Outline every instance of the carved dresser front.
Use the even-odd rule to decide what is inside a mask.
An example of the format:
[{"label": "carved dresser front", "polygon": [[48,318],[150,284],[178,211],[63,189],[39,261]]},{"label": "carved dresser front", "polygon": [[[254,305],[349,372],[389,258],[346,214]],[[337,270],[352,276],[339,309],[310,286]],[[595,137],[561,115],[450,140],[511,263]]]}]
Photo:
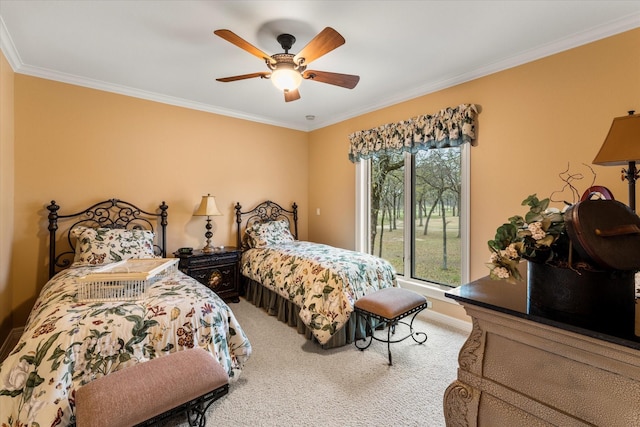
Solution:
[{"label": "carved dresser front", "polygon": [[[470,335],[460,351],[457,378],[444,393],[444,413],[447,426],[624,426],[640,426],[640,338],[635,335],[599,333],[598,328],[586,329],[530,313],[527,301],[527,285],[523,281],[514,285],[485,277],[448,292],[447,296],[461,303],[474,324]],[[611,326],[602,318],[603,330],[611,330]],[[621,325],[620,331],[630,329]]]}]

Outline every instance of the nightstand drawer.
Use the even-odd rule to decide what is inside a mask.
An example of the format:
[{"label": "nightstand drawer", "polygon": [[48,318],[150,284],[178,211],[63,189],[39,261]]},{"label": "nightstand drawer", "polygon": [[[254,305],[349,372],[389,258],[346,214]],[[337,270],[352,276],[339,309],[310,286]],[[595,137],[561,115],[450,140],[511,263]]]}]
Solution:
[{"label": "nightstand drawer", "polygon": [[236,276],[238,271],[238,267],[236,263],[214,267],[200,268],[191,268],[189,275],[193,277],[201,283],[208,287],[221,296],[226,292],[235,292]]},{"label": "nightstand drawer", "polygon": [[205,256],[191,258],[189,264],[191,268],[200,268],[212,265],[218,265],[222,264],[235,263],[238,261],[238,257],[236,253],[229,253],[231,254],[215,255],[203,255]]}]

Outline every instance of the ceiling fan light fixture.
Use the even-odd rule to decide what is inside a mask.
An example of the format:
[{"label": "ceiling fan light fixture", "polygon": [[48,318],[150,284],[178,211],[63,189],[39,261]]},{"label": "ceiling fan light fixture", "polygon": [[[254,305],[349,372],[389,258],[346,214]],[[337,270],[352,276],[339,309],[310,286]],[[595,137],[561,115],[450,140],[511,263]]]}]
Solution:
[{"label": "ceiling fan light fixture", "polygon": [[284,93],[285,103],[300,99],[298,88],[303,80],[308,79],[314,81],[352,89],[356,86],[360,76],[314,70],[307,70],[307,66],[313,61],[337,48],[345,43],[344,38],[331,27],[326,27],[319,33],[300,51],[296,54],[288,53],[296,39],[290,34],[280,34],[277,39],[284,51],[283,53],[268,54],[259,49],[229,30],[221,29],[213,32],[218,36],[259,58],[265,62],[270,72],[259,72],[215,79],[221,82],[231,82],[259,77],[271,79],[274,86]]},{"label": "ceiling fan light fixture", "polygon": [[271,72],[271,80],[276,88],[285,91],[289,91],[297,89],[300,85],[303,79],[301,73],[297,70],[295,68],[294,64],[282,63],[277,65],[276,69]]}]

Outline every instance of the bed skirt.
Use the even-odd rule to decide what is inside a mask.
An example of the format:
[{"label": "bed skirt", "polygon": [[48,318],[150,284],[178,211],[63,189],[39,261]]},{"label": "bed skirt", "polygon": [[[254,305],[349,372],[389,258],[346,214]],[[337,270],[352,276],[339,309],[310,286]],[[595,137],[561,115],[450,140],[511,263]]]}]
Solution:
[{"label": "bed skirt", "polygon": [[257,307],[263,308],[270,315],[296,329],[300,334],[304,334],[307,339],[313,341],[324,349],[328,349],[343,346],[352,343],[357,339],[363,339],[366,335],[365,321],[358,316],[352,315],[344,327],[337,331],[328,342],[324,344],[320,344],[314,336],[309,328],[303,323],[299,317],[300,308],[290,301],[276,293],[266,288],[259,283],[244,276],[241,277],[245,285],[245,299]]}]

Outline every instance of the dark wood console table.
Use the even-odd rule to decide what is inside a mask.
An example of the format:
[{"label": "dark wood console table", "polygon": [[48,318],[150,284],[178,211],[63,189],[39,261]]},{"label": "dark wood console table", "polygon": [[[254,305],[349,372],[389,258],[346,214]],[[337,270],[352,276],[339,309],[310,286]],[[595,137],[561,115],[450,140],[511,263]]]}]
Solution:
[{"label": "dark wood console table", "polygon": [[514,285],[485,277],[448,292],[446,296],[459,302],[472,319],[473,325],[470,335],[460,351],[457,379],[447,389],[444,395],[444,413],[447,426],[625,426],[640,426],[640,336],[602,333],[597,328],[587,329],[530,313],[528,308],[526,283],[521,282]]}]

